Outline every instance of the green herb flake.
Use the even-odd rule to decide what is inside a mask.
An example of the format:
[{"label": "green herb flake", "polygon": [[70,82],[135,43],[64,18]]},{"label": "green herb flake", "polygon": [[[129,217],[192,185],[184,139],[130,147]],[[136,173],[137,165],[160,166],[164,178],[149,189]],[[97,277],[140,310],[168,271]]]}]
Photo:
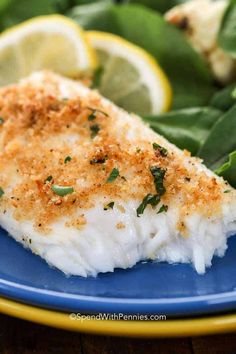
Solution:
[{"label": "green herb flake", "polygon": [[90,121],[91,121],[95,120],[96,116],[96,110],[93,110],[92,113],[89,114],[88,119]]},{"label": "green herb flake", "polygon": [[110,174],[106,181],[108,183],[112,183],[119,175],[119,170],[117,168],[113,168],[113,169]]},{"label": "green herb flake", "polygon": [[153,148],[154,150],[159,152],[161,156],[166,157],[168,154],[168,150],[165,148],[156,143],[153,143]]},{"label": "green herb flake", "polygon": [[74,192],[74,188],[69,186],[62,186],[56,185],[52,185],[52,187],[51,188],[54,193],[59,196],[65,196]]},{"label": "green herb flake", "polygon": [[92,139],[97,135],[100,130],[100,126],[97,124],[92,125],[90,126],[91,136]]},{"label": "green herb flake", "polygon": [[145,208],[146,210],[147,205],[152,205],[150,206],[155,207],[160,201],[160,196],[156,194],[156,195],[151,194],[148,194],[143,198],[142,202],[139,206],[136,211],[137,213],[137,217],[139,217],[142,213],[143,215]]},{"label": "green herb flake", "polygon": [[4,192],[3,188],[1,186],[0,188],[0,198],[3,196]]},{"label": "green herb flake", "polygon": [[108,203],[108,204],[104,206],[104,210],[107,211],[105,210],[113,209],[115,203],[113,202],[112,202]]},{"label": "green herb flake", "polygon": [[71,161],[72,160],[71,156],[67,156],[64,161],[65,164]]},{"label": "green herb flake", "polygon": [[162,205],[157,213],[158,214],[159,214],[163,212],[167,212],[168,210],[168,206],[166,205]]},{"label": "green herb flake", "polygon": [[232,191],[228,189],[229,190],[225,190],[224,193],[230,193]]},{"label": "green herb flake", "polygon": [[[154,179],[155,187],[157,192],[158,193],[154,195],[149,193],[144,198],[142,202],[137,209],[137,214],[138,218],[143,213],[147,206],[147,205],[151,205],[153,207],[157,206],[161,199],[161,197],[165,192],[166,190],[164,184],[163,184],[166,171],[165,169],[160,168],[156,166],[150,166],[150,171]],[[160,212],[164,211],[166,210],[161,210],[162,208],[166,208],[166,206],[162,206],[159,211]]]},{"label": "green herb flake", "polygon": [[49,176],[45,179],[45,183],[48,182],[52,181],[53,177],[54,176],[49,175],[51,176]]},{"label": "green herb flake", "polygon": [[107,118],[109,116],[108,113],[105,112],[100,110],[97,110],[98,112],[106,116]]},{"label": "green herb flake", "polygon": [[91,112],[92,113],[88,116],[88,120],[91,121],[95,120],[95,119],[97,115],[97,113],[100,113],[108,117],[108,114],[105,112],[101,110],[95,108],[89,107],[86,108],[89,109]]},{"label": "green herb flake", "polygon": [[156,166],[151,166],[150,169],[150,171],[154,179],[154,182],[156,190],[159,196],[162,196],[166,191],[165,187],[163,183],[164,183],[164,179],[166,171],[165,169],[160,168]]},{"label": "green herb flake", "polygon": [[0,125],[3,125],[4,121],[4,120],[1,116],[0,118]]}]

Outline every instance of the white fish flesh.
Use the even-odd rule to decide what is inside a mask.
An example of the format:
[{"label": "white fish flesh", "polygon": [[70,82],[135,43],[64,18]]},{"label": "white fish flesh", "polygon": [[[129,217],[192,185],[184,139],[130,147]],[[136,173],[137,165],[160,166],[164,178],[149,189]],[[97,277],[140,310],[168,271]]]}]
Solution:
[{"label": "white fish flesh", "polygon": [[95,276],[101,272],[112,272],[116,268],[128,268],[143,260],[166,261],[170,263],[192,263],[198,273],[204,273],[206,268],[210,266],[214,255],[223,256],[227,247],[227,237],[236,231],[236,192],[223,180],[207,169],[199,159],[191,157],[187,151],[182,151],[154,132],[136,116],[128,113],[81,84],[49,72],[38,72],[17,84],[0,89],[1,124],[0,129],[0,184],[1,188],[0,211],[0,224],[10,235],[64,273],[83,276]]}]

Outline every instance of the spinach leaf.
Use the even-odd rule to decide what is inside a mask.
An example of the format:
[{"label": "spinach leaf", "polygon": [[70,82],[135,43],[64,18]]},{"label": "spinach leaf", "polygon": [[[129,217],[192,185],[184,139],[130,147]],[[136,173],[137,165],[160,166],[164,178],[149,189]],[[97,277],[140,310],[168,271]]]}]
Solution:
[{"label": "spinach leaf", "polygon": [[144,5],[162,13],[164,13],[173,7],[187,1],[188,0],[127,0],[126,3],[132,3]]},{"label": "spinach leaf", "polygon": [[31,1],[33,0],[15,0],[7,1],[5,0],[4,7],[0,6],[0,30],[4,30],[4,29],[21,22],[25,20],[35,16],[42,15],[51,14],[55,12],[55,10],[53,6],[49,0]]},{"label": "spinach leaf", "polygon": [[70,0],[48,0],[52,5],[55,12],[58,13],[64,14],[71,6],[74,6],[74,1]]},{"label": "spinach leaf", "polygon": [[112,6],[112,0],[106,0],[82,5],[73,7],[67,14],[70,17],[82,26],[83,28],[88,29],[105,30],[106,27],[110,27],[111,14],[110,10]]},{"label": "spinach leaf", "polygon": [[208,137],[197,155],[204,159],[204,163],[210,168],[215,169],[219,167],[225,160],[228,154],[236,149],[236,106],[235,104],[231,109],[223,114],[216,123],[212,129]]},{"label": "spinach leaf", "polygon": [[229,155],[229,158],[227,162],[226,162],[220,167],[214,172],[226,180],[235,188],[236,188],[236,150]]},{"label": "spinach leaf", "polygon": [[73,0],[74,5],[87,5],[93,3],[102,3],[107,2],[108,4],[108,2],[112,3],[113,1],[113,3],[117,1],[115,0]]},{"label": "spinach leaf", "polygon": [[218,40],[219,44],[224,51],[228,52],[231,56],[236,57],[236,0],[230,0],[229,4],[226,10],[224,15],[219,33]]},{"label": "spinach leaf", "polygon": [[162,115],[154,116],[144,117],[144,120],[149,123],[149,124],[153,130],[167,138],[171,142],[178,146],[179,148],[188,150],[195,155],[198,151],[206,139],[212,127],[222,114],[219,110],[213,108],[207,107],[202,108],[195,108],[183,109],[170,112]]},{"label": "spinach leaf", "polygon": [[114,33],[121,36],[143,48],[154,56],[167,74],[173,87],[174,93],[174,97],[173,108],[180,108],[205,105],[209,100],[213,92],[212,78],[202,58],[193,49],[179,30],[165,21],[161,15],[140,5],[110,5],[109,8],[101,9],[89,14],[86,19],[81,14],[77,17],[71,16],[75,19],[87,29],[100,30]]},{"label": "spinach leaf", "polygon": [[11,0],[1,0],[0,3],[0,12],[1,12],[7,8],[11,2]]},{"label": "spinach leaf", "polygon": [[[33,17],[41,15],[45,15],[49,14],[56,13],[66,14],[67,12],[71,12],[70,9],[75,7],[76,10],[77,5],[86,6],[97,4],[99,7],[99,3],[112,3],[112,0],[34,0],[36,1],[28,0],[0,0],[0,30],[3,30],[16,24]],[[86,16],[86,10],[85,13]]]},{"label": "spinach leaf", "polygon": [[210,102],[210,105],[214,107],[223,111],[226,111],[233,106],[236,102],[236,97],[233,96],[234,89],[236,88],[236,84],[235,83],[226,87],[215,93]]}]

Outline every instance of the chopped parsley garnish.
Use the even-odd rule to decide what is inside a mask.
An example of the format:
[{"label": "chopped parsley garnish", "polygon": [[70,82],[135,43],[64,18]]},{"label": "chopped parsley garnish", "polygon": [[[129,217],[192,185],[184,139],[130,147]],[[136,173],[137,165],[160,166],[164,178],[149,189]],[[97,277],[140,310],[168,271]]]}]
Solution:
[{"label": "chopped parsley garnish", "polygon": [[[144,211],[147,206],[147,205],[151,205],[153,207],[157,206],[161,199],[161,197],[165,192],[166,190],[164,184],[163,184],[166,171],[166,170],[163,169],[156,166],[150,166],[150,171],[154,179],[154,182],[157,194],[154,195],[149,193],[144,198],[142,202],[137,209],[137,216],[139,217]],[[159,211],[160,212],[165,211],[166,206],[162,206]]]},{"label": "chopped parsley garnish", "polygon": [[119,170],[117,168],[113,168],[113,169],[110,174],[106,181],[108,183],[110,183],[114,181],[119,175]]},{"label": "chopped parsley garnish", "polygon": [[56,185],[52,185],[51,189],[52,189],[53,192],[59,196],[65,196],[74,192],[74,188],[69,186],[62,186]]},{"label": "chopped parsley garnish", "polygon": [[147,194],[142,201],[142,202],[139,206],[136,211],[137,213],[137,217],[139,217],[142,213],[143,215],[145,208],[146,210],[147,205],[150,205],[154,207],[160,202],[160,198],[159,195]]},{"label": "chopped parsley garnish", "polygon": [[153,143],[153,148],[154,150],[159,152],[161,155],[161,156],[165,157],[169,154],[168,153],[167,149],[163,147],[156,143]]},{"label": "chopped parsley garnish", "polygon": [[150,171],[154,179],[154,183],[156,188],[156,190],[159,196],[161,196],[165,193],[166,189],[165,190],[164,184],[163,184],[166,171],[165,169],[160,168],[156,166],[151,166],[150,169]]},{"label": "chopped parsley garnish", "polygon": [[90,126],[91,136],[92,139],[97,135],[100,130],[100,128],[98,124],[95,124]]},{"label": "chopped parsley garnish", "polygon": [[232,191],[228,189],[229,190],[225,190],[224,193],[230,193]]},{"label": "chopped parsley garnish", "polygon": [[45,183],[48,182],[52,181],[53,177],[51,175],[49,176],[45,179]]},{"label": "chopped parsley garnish", "polygon": [[90,160],[90,164],[92,165],[97,164],[102,164],[106,162],[107,158],[108,157],[103,157],[105,158],[94,158]]},{"label": "chopped parsley garnish", "polygon": [[65,164],[71,161],[72,160],[71,156],[67,156],[64,161]]},{"label": "chopped parsley garnish", "polygon": [[0,118],[0,124],[1,126],[4,122],[4,120],[1,116]]},{"label": "chopped parsley garnish", "polygon": [[95,108],[88,107],[86,108],[92,111],[90,115],[88,116],[88,120],[91,121],[95,120],[95,119],[97,115],[97,113],[100,113],[106,116],[107,116],[109,115],[105,112]]},{"label": "chopped parsley garnish", "polygon": [[113,202],[112,202],[108,203],[108,204],[104,206],[104,210],[113,209],[115,203]]},{"label": "chopped parsley garnish", "polygon": [[167,212],[168,208],[168,206],[166,205],[162,205],[157,213],[158,214],[163,212]]},{"label": "chopped parsley garnish", "polygon": [[89,117],[88,115],[88,120],[91,121],[93,121],[96,117],[96,110],[93,110],[92,113],[90,113]]},{"label": "chopped parsley garnish", "polygon": [[96,110],[96,111],[106,116],[107,118],[109,116],[108,113],[105,112],[101,110],[97,109]]},{"label": "chopped parsley garnish", "polygon": [[0,198],[3,196],[4,192],[5,191],[1,188],[3,187],[0,187]]}]

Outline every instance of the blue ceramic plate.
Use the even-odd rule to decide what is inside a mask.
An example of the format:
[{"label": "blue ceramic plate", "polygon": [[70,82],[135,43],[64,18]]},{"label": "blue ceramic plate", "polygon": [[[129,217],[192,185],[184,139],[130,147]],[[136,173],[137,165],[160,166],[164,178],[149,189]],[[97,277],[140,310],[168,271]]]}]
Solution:
[{"label": "blue ceramic plate", "polygon": [[118,313],[163,314],[171,316],[181,316],[231,311],[236,310],[236,237],[229,238],[229,246],[225,258],[214,258],[212,267],[203,276],[198,275],[190,265],[171,265],[164,263],[156,263],[152,262],[140,263],[131,269],[125,270],[117,270],[113,273],[102,274],[95,278],[67,277],[59,271],[51,268],[39,257],[26,250],[7,235],[4,230],[0,230],[0,295],[25,303],[62,311],[95,313],[104,312]]}]

